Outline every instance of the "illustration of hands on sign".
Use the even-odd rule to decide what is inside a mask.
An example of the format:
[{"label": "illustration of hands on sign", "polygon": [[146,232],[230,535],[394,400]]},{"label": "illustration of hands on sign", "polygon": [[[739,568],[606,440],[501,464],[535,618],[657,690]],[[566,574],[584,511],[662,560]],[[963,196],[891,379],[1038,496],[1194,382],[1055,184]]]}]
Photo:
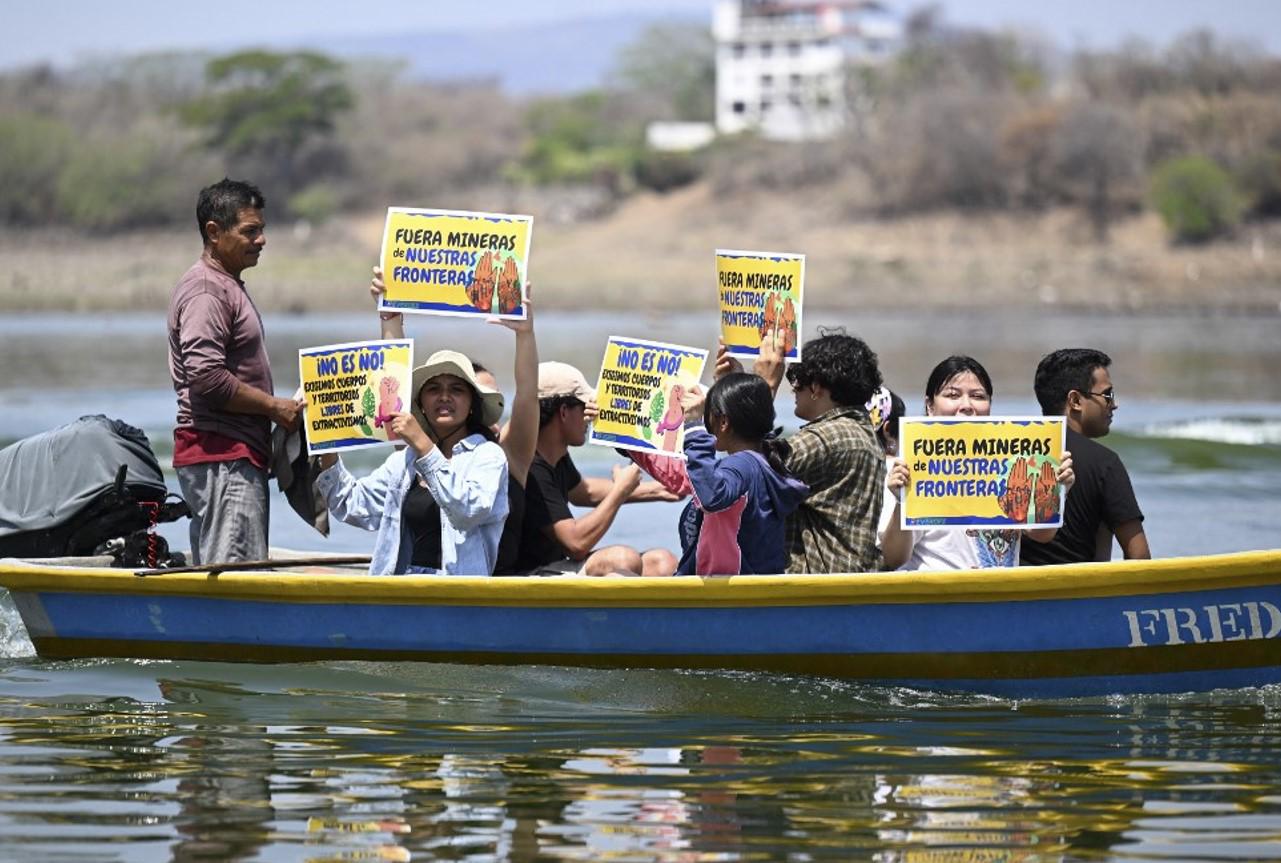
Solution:
[{"label": "illustration of hands on sign", "polygon": [[1006,482],[1006,492],[999,499],[1002,510],[1013,521],[1021,524],[1026,523],[1030,505],[1033,510],[1034,524],[1051,524],[1059,517],[1061,503],[1061,493],[1071,488],[1075,479],[1070,452],[1064,451],[1061,461],[1056,465],[1052,459],[1042,460],[1038,469],[1035,459],[1016,459]]},{"label": "illustration of hands on sign", "polygon": [[516,257],[487,251],[479,258],[467,290],[468,299],[472,306],[481,311],[506,315],[517,313],[522,304],[522,286]]},{"label": "illustration of hands on sign", "polygon": [[518,268],[514,257],[508,256],[503,263],[501,274],[499,277],[497,290],[500,314],[514,314],[521,306],[521,285]]},{"label": "illustration of hands on sign", "polygon": [[1033,460],[1015,459],[1006,481],[1006,492],[1000,496],[999,501],[1002,511],[1015,523],[1025,525],[1032,495],[1032,487],[1029,475],[1029,466],[1034,465]]},{"label": "illustration of hands on sign", "polygon": [[772,340],[773,346],[781,350],[782,356],[787,356],[797,344],[798,328],[794,304],[790,297],[785,297],[780,304],[778,292],[772,292],[767,296],[759,330],[762,341]]},{"label": "illustration of hands on sign", "polygon": [[485,252],[480,258],[473,273],[472,278],[467,289],[467,296],[473,307],[486,312],[491,312],[497,276],[494,265],[494,255],[490,252]]},{"label": "illustration of hands on sign", "polygon": [[1074,486],[1075,476],[1071,452],[1064,450],[1057,467],[1050,461],[1042,462],[1034,493],[1035,512],[1038,523],[1048,523],[1058,518],[1062,497],[1060,489],[1064,495]]}]

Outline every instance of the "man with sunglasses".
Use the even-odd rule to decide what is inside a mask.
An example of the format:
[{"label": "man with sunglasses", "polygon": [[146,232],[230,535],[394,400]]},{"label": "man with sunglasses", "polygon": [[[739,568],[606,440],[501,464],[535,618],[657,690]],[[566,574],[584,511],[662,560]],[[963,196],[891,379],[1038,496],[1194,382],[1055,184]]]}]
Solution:
[{"label": "man with sunglasses", "polygon": [[1067,419],[1066,448],[1071,451],[1077,480],[1066,496],[1063,524],[1053,540],[1047,543],[1023,543],[1020,563],[1027,565],[1085,562],[1111,559],[1113,537],[1126,559],[1147,559],[1151,556],[1143,526],[1143,515],[1136,500],[1128,473],[1116,453],[1092,440],[1107,435],[1118,403],[1109,372],[1110,356],[1094,349],[1060,349],[1044,357],[1038,365],[1033,386],[1044,416],[1063,415]]}]

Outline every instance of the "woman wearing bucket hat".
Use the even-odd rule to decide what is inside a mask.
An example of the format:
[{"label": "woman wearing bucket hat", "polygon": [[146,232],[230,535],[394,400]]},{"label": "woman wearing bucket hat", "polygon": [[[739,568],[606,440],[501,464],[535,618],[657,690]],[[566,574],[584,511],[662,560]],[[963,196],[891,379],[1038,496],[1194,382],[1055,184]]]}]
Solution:
[{"label": "woman wearing bucket hat", "polygon": [[[509,477],[508,488],[509,511],[500,543],[497,563],[493,575],[514,575],[521,543],[528,475],[535,455],[540,425],[540,412],[538,392],[539,358],[534,329],[533,284],[526,284],[524,303],[526,317],[522,320],[491,318],[489,322],[510,330],[515,334],[514,391],[508,422],[500,428],[494,427],[499,442],[507,456]],[[379,312],[381,339],[402,339],[406,337],[402,312]],[[479,385],[495,390],[500,388],[494,373],[473,360],[472,367]],[[368,293],[377,303],[386,291],[381,267],[374,265]]]},{"label": "woman wearing bucket hat", "polygon": [[478,383],[470,361],[458,352],[442,349],[413,371],[411,413],[391,413],[388,428],[409,445],[393,453],[369,476],[356,480],[334,455],[322,457],[323,472],[316,478],[316,488],[324,495],[331,513],[345,522],[377,532],[370,573],[439,572],[447,574],[488,575],[493,572],[508,507],[508,460],[490,428],[502,417],[503,395]]}]

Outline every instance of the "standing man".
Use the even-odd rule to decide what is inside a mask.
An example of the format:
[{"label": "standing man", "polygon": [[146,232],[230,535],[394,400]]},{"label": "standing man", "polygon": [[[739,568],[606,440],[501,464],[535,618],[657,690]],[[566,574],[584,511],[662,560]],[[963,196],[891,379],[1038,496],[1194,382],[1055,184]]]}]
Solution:
[{"label": "standing man", "polygon": [[1114,536],[1126,559],[1149,559],[1151,555],[1143,527],[1143,516],[1135,497],[1130,478],[1117,454],[1093,440],[1107,435],[1117,406],[1116,393],[1109,372],[1110,356],[1093,349],[1060,349],[1044,357],[1038,365],[1033,388],[1044,415],[1067,417],[1066,447],[1071,453],[1077,480],[1066,496],[1063,525],[1049,543],[1022,543],[1021,564],[1034,565],[1110,560]]},{"label": "standing man", "polygon": [[268,509],[267,471],[272,421],[292,431],[300,421],[302,402],[275,397],[261,318],[240,276],[245,269],[255,266],[265,245],[264,196],[250,183],[225,179],[200,191],[195,212],[204,247],[200,259],[181,277],[171,296],[167,321],[169,341],[168,361],[178,404],[173,460],[183,497],[192,510],[191,553],[193,564],[254,560],[267,557]]},{"label": "standing man", "polygon": [[[651,549],[642,553],[626,545],[598,547],[624,503],[677,499],[657,482],[641,482],[639,468],[634,464],[614,467],[612,480],[580,476],[568,450],[585,444],[589,411],[594,411],[596,394],[576,367],[560,362],[544,362],[539,365],[538,380],[540,423],[536,453],[528,472],[524,520],[516,570],[536,574],[576,573],[595,576],[615,573],[654,576],[671,576],[676,570],[678,559],[667,549]],[[569,504],[592,508],[584,516],[575,518]]]}]

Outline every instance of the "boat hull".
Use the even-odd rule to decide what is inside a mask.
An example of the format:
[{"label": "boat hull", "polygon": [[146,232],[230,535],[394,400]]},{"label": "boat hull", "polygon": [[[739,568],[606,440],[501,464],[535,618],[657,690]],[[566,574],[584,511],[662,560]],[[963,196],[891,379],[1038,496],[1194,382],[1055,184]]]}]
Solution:
[{"label": "boat hull", "polygon": [[353,659],[586,666],[724,669],[819,675],[895,685],[1033,697],[1199,690],[1281,683],[1281,551],[1234,555],[1034,569],[864,575],[649,579],[407,577],[387,578],[304,572],[136,577],[127,572],[0,563],[0,583],[9,588],[40,656],[61,658],[109,656],[266,662]]}]

